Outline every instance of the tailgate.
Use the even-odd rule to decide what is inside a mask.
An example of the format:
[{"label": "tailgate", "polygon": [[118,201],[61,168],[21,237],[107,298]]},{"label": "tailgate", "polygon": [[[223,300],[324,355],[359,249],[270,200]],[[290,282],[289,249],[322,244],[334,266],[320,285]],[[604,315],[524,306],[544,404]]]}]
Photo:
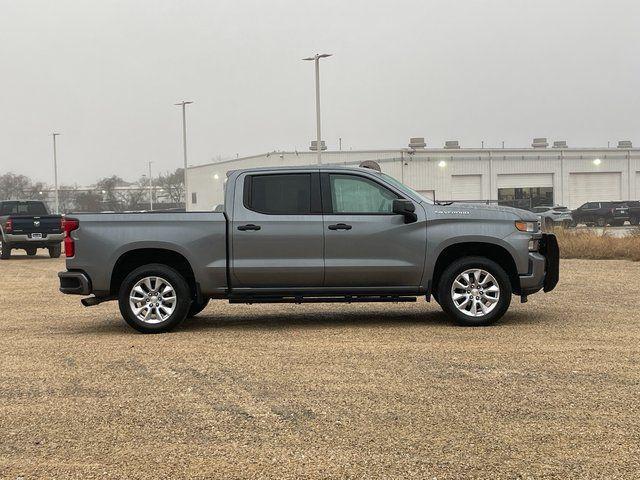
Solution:
[{"label": "tailgate", "polygon": [[548,292],[554,289],[559,280],[559,247],[555,234],[544,233],[540,243],[540,252],[545,258],[545,278],[543,286],[544,292]]},{"label": "tailgate", "polygon": [[49,234],[59,234],[63,232],[61,225],[61,216],[43,216],[39,217],[35,216],[11,216],[12,224],[13,226],[12,233],[20,235],[36,233]]}]

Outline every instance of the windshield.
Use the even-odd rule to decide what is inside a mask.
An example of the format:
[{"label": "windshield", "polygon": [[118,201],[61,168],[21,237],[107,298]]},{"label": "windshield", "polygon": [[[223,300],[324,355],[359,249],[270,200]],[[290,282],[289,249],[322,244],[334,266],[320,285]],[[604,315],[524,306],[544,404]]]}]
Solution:
[{"label": "windshield", "polygon": [[432,203],[431,201],[419,193],[392,177],[384,173],[380,173],[381,177],[386,181],[402,191],[406,193],[411,194],[418,197],[424,201],[428,203]]}]

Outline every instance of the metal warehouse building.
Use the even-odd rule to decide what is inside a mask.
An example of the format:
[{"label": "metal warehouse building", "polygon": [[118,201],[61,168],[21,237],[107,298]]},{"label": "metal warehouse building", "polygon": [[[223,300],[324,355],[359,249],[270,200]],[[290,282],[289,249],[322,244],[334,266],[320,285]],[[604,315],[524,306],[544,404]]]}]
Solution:
[{"label": "metal warehouse building", "polygon": [[[503,204],[527,208],[538,205],[557,204],[575,208],[588,201],[627,200],[640,200],[640,149],[634,149],[630,141],[622,141],[614,148],[568,148],[565,142],[555,142],[551,148],[543,137],[535,139],[530,148],[473,149],[459,147],[458,142],[446,142],[444,148],[426,148],[423,138],[412,138],[408,148],[388,150],[323,151],[322,163],[355,166],[366,160],[376,161],[384,172],[396,178],[426,196],[438,200],[496,200]],[[223,202],[223,190],[227,171],[258,166],[291,166],[316,164],[317,152],[281,151],[190,167],[188,171],[188,210],[210,210]]]}]

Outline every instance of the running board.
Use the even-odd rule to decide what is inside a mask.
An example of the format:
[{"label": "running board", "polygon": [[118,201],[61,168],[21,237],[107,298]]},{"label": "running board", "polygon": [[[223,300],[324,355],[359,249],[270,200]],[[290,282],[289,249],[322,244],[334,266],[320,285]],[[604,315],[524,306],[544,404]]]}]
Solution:
[{"label": "running board", "polygon": [[387,295],[383,296],[352,296],[330,297],[271,297],[267,296],[241,297],[233,297],[229,298],[229,303],[236,304],[278,303],[294,303],[298,304],[307,303],[353,303],[376,302],[416,302],[417,298],[408,296],[400,296]]}]

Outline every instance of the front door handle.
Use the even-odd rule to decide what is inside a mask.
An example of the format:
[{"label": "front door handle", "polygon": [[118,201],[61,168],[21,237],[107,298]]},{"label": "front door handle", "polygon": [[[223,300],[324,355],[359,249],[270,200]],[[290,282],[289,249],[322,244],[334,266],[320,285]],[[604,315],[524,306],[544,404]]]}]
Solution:
[{"label": "front door handle", "polygon": [[256,231],[261,229],[261,226],[253,224],[249,224],[245,225],[242,225],[237,227],[238,230],[242,231],[246,231],[250,230],[252,231]]},{"label": "front door handle", "polygon": [[338,223],[340,224],[329,225],[328,228],[330,230],[348,230],[352,229],[352,226],[344,223]]}]

